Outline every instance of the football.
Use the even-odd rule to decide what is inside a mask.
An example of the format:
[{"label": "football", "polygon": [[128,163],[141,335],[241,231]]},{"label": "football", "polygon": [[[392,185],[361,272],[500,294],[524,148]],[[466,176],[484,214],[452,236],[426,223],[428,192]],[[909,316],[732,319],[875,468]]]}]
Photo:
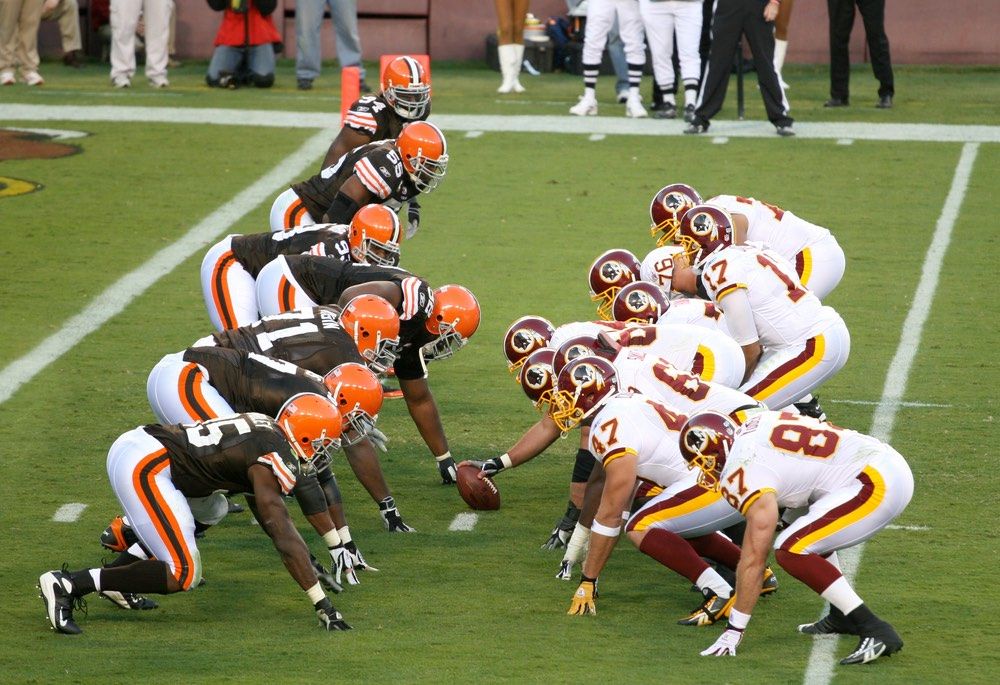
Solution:
[{"label": "football", "polygon": [[479,479],[478,474],[480,469],[470,464],[465,464],[457,467],[457,488],[462,498],[474,510],[497,510],[500,506],[500,494],[494,482],[489,478]]}]

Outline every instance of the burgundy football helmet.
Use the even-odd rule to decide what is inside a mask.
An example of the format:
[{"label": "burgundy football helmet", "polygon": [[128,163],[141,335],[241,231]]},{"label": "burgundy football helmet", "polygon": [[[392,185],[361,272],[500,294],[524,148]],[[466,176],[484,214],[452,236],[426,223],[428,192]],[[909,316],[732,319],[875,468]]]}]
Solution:
[{"label": "burgundy football helmet", "polygon": [[504,352],[508,362],[508,370],[516,377],[525,360],[532,352],[546,347],[555,331],[554,327],[548,320],[538,316],[524,316],[513,322],[506,332],[504,339]]},{"label": "burgundy football helmet", "polygon": [[700,268],[711,255],[720,250],[733,244],[733,220],[728,211],[720,207],[707,204],[700,204],[689,209],[682,218],[677,234],[677,241],[681,244],[690,263],[695,269]]},{"label": "burgundy football helmet", "polygon": [[607,399],[618,392],[618,378],[614,367],[608,360],[594,356],[584,356],[576,359],[567,364],[558,375],[550,407],[550,416],[562,432],[566,432],[597,412]]},{"label": "burgundy football helmet", "polygon": [[679,437],[679,448],[690,469],[700,469],[698,483],[707,489],[713,489],[718,486],[720,474],[724,466],[734,440],[737,425],[732,419],[722,414],[710,411],[692,415],[682,427]]},{"label": "burgundy football helmet", "polygon": [[702,198],[696,190],[687,184],[676,183],[665,186],[658,191],[652,200],[650,206],[650,217],[652,224],[649,231],[659,247],[674,241],[681,218],[688,209],[703,202]]},{"label": "burgundy football helmet", "polygon": [[611,320],[611,307],[615,296],[620,288],[629,283],[640,280],[640,262],[632,252],[624,249],[613,249],[605,252],[594,261],[589,270],[589,280],[591,300],[598,303],[598,314],[603,321]]},{"label": "burgundy football helmet", "polygon": [[554,388],[555,376],[551,363],[556,352],[550,348],[543,348],[531,352],[523,361],[518,376],[518,380],[524,392],[538,410],[542,410],[544,405],[550,404]]},{"label": "burgundy football helmet", "polygon": [[632,322],[654,324],[669,307],[669,300],[655,284],[644,281],[639,281],[627,285],[619,291],[613,303],[612,312],[615,321],[626,323]]},{"label": "burgundy football helmet", "polygon": [[552,363],[554,374],[558,377],[564,367],[576,359],[585,356],[599,356],[613,362],[615,353],[600,341],[599,334],[576,336],[565,341],[560,347],[556,349]]}]

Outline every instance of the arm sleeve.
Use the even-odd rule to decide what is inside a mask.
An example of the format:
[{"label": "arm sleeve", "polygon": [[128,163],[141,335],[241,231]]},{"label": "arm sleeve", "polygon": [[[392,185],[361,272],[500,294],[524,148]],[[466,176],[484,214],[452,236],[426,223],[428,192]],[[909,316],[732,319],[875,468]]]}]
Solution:
[{"label": "arm sleeve", "polygon": [[359,208],[357,202],[342,192],[339,192],[325,214],[331,223],[344,224],[349,223]]},{"label": "arm sleeve", "polygon": [[327,509],[327,503],[323,488],[321,487],[316,475],[307,475],[302,474],[297,481],[296,485],[292,492],[299,504],[300,508],[305,516],[311,516],[322,512]]},{"label": "arm sleeve", "polygon": [[748,294],[746,288],[733,288],[718,303],[724,314],[726,323],[733,339],[741,346],[751,344],[759,340],[759,335],[754,322],[753,315],[749,302]]}]

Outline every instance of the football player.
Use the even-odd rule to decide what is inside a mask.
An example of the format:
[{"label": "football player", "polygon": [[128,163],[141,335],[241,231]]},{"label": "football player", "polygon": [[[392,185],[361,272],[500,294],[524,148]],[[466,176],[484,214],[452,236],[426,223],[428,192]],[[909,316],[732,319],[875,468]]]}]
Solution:
[{"label": "football player", "polygon": [[691,208],[681,220],[678,237],[692,266],[681,269],[697,275],[700,287],[724,314],[733,339],[742,347],[746,362],[746,371],[740,389],[775,410],[795,403],[799,411],[818,418],[826,418],[811,392],[844,366],[850,351],[850,335],[841,317],[833,308],[823,305],[814,293],[803,287],[793,267],[777,253],[749,245],[734,246],[733,220],[725,209],[707,204]]},{"label": "football player", "polygon": [[405,125],[396,139],[371,142],[351,150],[316,175],[289,188],[274,201],[270,213],[271,231],[279,231],[319,222],[348,223],[361,206],[371,203],[385,204],[393,211],[419,194],[432,192],[445,176],[449,157],[445,136],[437,126],[425,121],[416,121]]},{"label": "football player", "polygon": [[[147,396],[154,413],[163,423],[181,423],[208,419],[251,410],[273,416],[289,396],[302,392],[326,394],[331,390],[325,378],[285,361],[238,350],[210,347],[192,347],[183,352],[166,355],[153,368],[147,382]],[[347,460],[358,479],[377,503],[386,529],[392,532],[407,532],[411,530],[402,520],[383,474],[376,452],[367,434],[363,433],[343,442]],[[303,510],[307,517],[315,515],[314,527],[326,539],[333,521],[344,527],[338,492],[332,472],[324,468],[318,474],[324,497],[310,497]],[[327,547],[336,547],[336,540],[330,536]],[[374,427],[373,415],[369,426]]]},{"label": "football player", "polygon": [[51,627],[59,633],[76,634],[82,632],[73,615],[74,603],[90,593],[108,590],[126,593],[169,594],[196,588],[203,573],[195,535],[195,522],[187,498],[200,498],[220,490],[246,493],[255,518],[267,532],[288,571],[307,596],[325,630],[351,629],[323,591],[309,558],[309,552],[285,508],[282,496],[291,493],[302,471],[329,457],[329,451],[336,448],[342,420],[335,406],[323,397],[307,393],[290,397],[274,418],[252,413],[188,425],[149,425],[131,430],[118,438],[109,450],[107,464],[111,485],[141,542],[153,556],[125,566],[42,573],[38,585]]},{"label": "football player", "polygon": [[[678,436],[681,452],[692,467],[700,471],[702,485],[716,490],[746,517],[747,526],[737,573],[736,601],[730,613],[728,629],[702,655],[735,656],[756,602],[757,593],[744,591],[759,584],[773,540],[776,561],[791,575],[811,588],[831,604],[830,614],[817,622],[798,626],[805,634],[846,634],[859,636],[858,647],[839,662],[846,665],[866,663],[901,650],[903,642],[890,624],[875,616],[842,575],[837,563],[837,551],[859,544],[876,534],[904,510],[913,494],[913,476],[904,458],[894,448],[869,436],[788,412],[765,412],[737,427],[729,418],[712,412],[692,415]],[[774,537],[779,519],[779,506],[797,510],[802,514]]]},{"label": "football player", "polygon": [[629,283],[640,280],[640,263],[634,254],[627,250],[621,249],[612,249],[606,251],[597,257],[589,269],[588,276],[591,300],[597,303],[599,318],[605,321],[611,320],[611,307],[614,299],[620,289]]},{"label": "football player", "polygon": [[658,287],[648,281],[639,281],[626,286],[619,291],[615,298],[612,309],[612,315],[617,322],[628,323],[665,325],[670,324],[695,325],[718,332],[731,337],[723,315],[713,303],[697,298],[686,298],[668,299]]},{"label": "football player", "polygon": [[263,314],[270,315],[305,306],[339,304],[343,306],[358,295],[373,294],[385,298],[396,307],[400,320],[400,350],[393,367],[409,412],[425,443],[435,458],[444,484],[454,484],[455,469],[436,403],[428,385],[426,362],[447,358],[467,343],[478,327],[480,318],[479,304],[471,292],[459,285],[448,285],[432,290],[424,280],[400,268],[353,264],[299,255],[279,257],[262,270],[257,282],[258,306]]},{"label": "football player", "polygon": [[201,277],[203,296],[215,329],[221,331],[251,324],[258,319],[255,282],[262,268],[281,254],[307,254],[381,265],[396,265],[399,261],[400,225],[396,214],[382,205],[366,205],[355,214],[349,225],[319,224],[294,228],[284,232],[228,236],[209,249],[202,262]]},{"label": "football player", "polygon": [[[634,392],[617,393],[635,379],[647,376],[644,372],[629,368],[624,381],[609,362],[597,357],[584,357],[571,362],[559,375],[553,397],[554,419],[563,431],[582,423],[591,424],[590,447],[599,465],[589,487],[597,487],[601,497],[590,527],[590,543],[581,580],[568,613],[577,615],[596,614],[594,586],[621,532],[622,512],[630,510],[638,479],[657,485],[661,492],[631,515],[625,528],[631,541],[645,554],[690,579],[706,596],[705,602],[678,623],[682,625],[705,626],[725,616],[733,600],[732,587],[701,558],[705,556],[735,570],[740,554],[739,548],[717,531],[740,522],[740,516],[718,493],[699,486],[677,449],[677,434],[686,418],[677,407]],[[661,360],[652,361],[652,368],[687,406],[716,406],[745,418],[748,412],[762,410],[752,400],[731,389],[712,387],[687,374],[681,374]],[[776,580],[771,573],[762,580],[761,592],[775,592]],[[641,360],[639,366],[650,364]]]},{"label": "football player", "polygon": [[[351,150],[371,142],[398,138],[403,126],[409,122],[426,120],[430,113],[431,103],[431,91],[429,79],[421,63],[409,56],[400,56],[391,60],[383,71],[381,77],[382,93],[364,96],[349,107],[343,127],[331,144],[323,161],[324,168],[332,165]],[[408,202],[407,238],[413,237],[419,226],[420,208],[416,198],[411,198]]]}]

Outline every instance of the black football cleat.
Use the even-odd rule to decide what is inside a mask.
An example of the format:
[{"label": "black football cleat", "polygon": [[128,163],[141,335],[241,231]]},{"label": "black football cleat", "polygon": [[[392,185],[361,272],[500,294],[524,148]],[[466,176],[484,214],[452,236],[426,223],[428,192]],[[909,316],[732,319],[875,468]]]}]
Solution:
[{"label": "black football cleat", "polygon": [[125,610],[150,610],[157,609],[159,606],[157,602],[142,595],[135,593],[110,590],[106,590],[99,593],[101,597],[109,601],[119,607]]},{"label": "black football cleat", "polygon": [[319,561],[310,555],[311,563],[321,585],[327,590],[337,594],[341,593],[343,589],[342,585],[336,582],[333,573],[322,566]]},{"label": "black football cleat", "polygon": [[818,397],[813,396],[809,401],[794,403],[793,406],[803,415],[822,421],[827,421],[827,416],[818,401]]},{"label": "black football cleat", "polygon": [[831,606],[829,614],[818,621],[806,624],[800,624],[797,629],[801,633],[813,635],[832,635],[837,634],[846,635],[857,634],[857,630],[838,608]]},{"label": "black football cleat", "polygon": [[705,626],[710,625],[728,616],[735,601],[735,592],[728,598],[720,597],[710,590],[704,590],[705,600],[686,617],[677,621],[677,625],[694,626]]},{"label": "black football cleat", "polygon": [[848,665],[869,663],[881,657],[889,657],[902,649],[903,643],[889,623],[882,622],[884,627],[872,632],[877,634],[868,634],[868,631],[863,631],[856,650],[839,661],[840,665]]},{"label": "black football cleat", "polygon": [[72,594],[72,583],[67,572],[54,570],[44,573],[39,577],[38,588],[46,608],[47,616],[51,626],[57,632],[67,634],[80,634],[82,631],[76,623],[73,616],[73,607],[75,599]]}]

